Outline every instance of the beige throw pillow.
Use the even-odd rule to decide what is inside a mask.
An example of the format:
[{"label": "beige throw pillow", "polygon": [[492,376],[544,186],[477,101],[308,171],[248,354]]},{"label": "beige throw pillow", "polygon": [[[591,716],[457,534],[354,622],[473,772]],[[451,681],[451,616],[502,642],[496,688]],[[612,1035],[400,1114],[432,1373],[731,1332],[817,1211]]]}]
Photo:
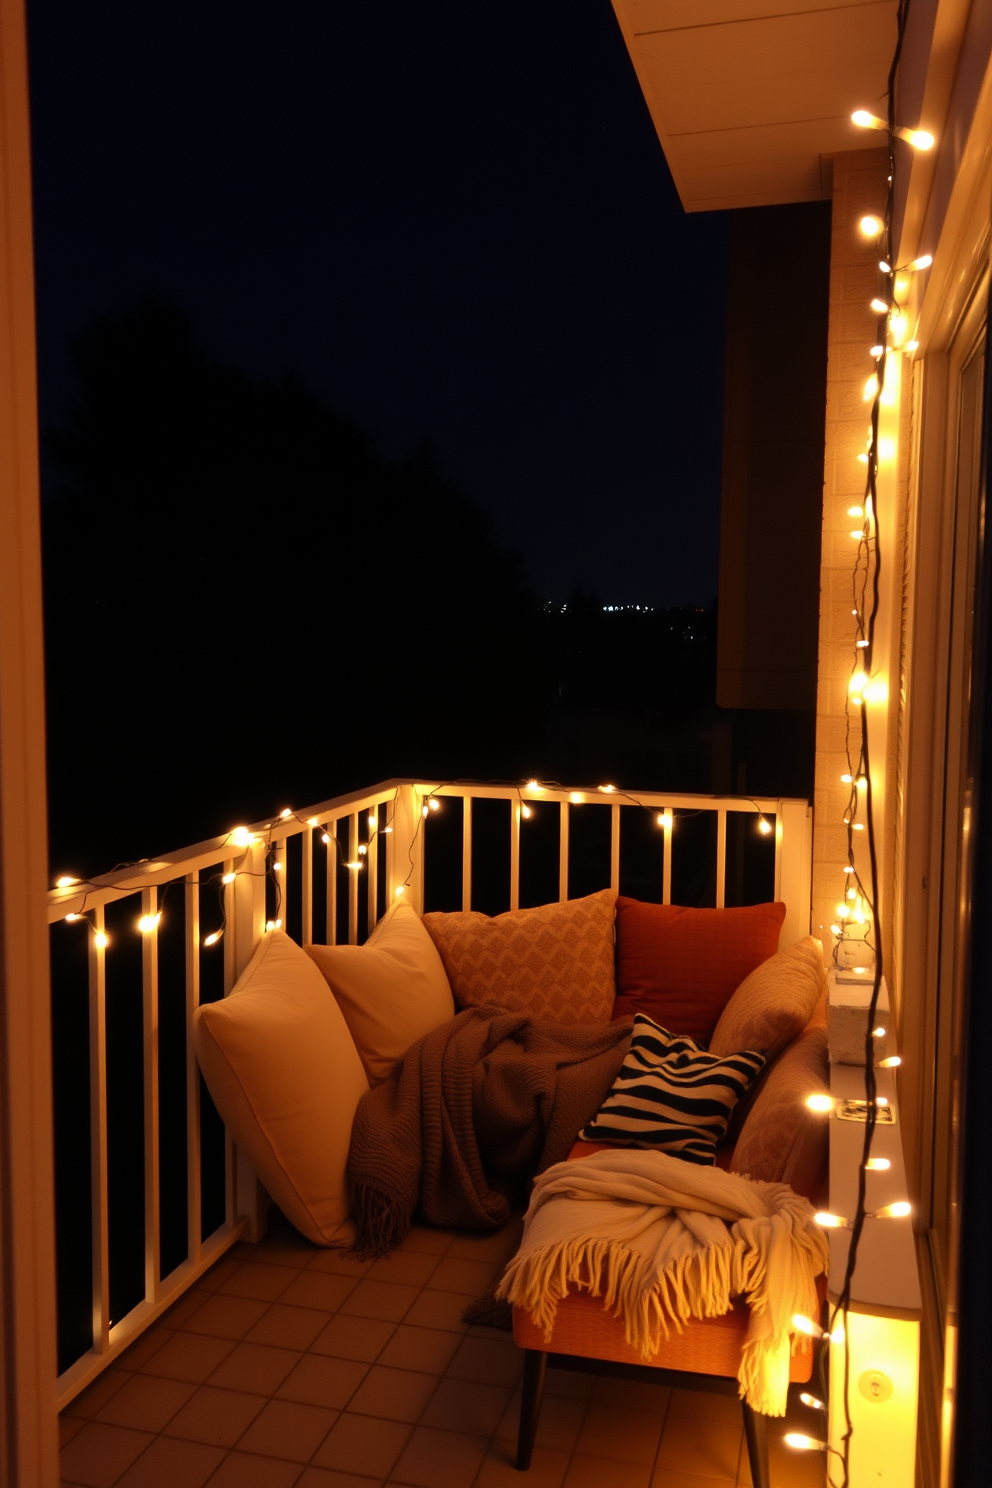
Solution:
[{"label": "beige throw pillow", "polygon": [[406,903],[398,899],[379,923],[364,946],[307,945],[306,950],[332,990],[346,1020],[372,1086],[386,1079],[413,1044],[455,1015],[454,1000],[440,955],[417,913]]},{"label": "beige throw pillow", "polygon": [[771,1059],[801,1034],[812,1018],[826,981],[820,942],[812,937],[806,937],[789,948],[767,959],[745,978],[723,1010],[709,1043],[710,1053],[722,1055],[744,1048],[765,1049]]},{"label": "beige throw pillow", "polygon": [[458,1008],[487,1005],[524,1013],[540,1023],[601,1024],[611,1019],[615,994],[613,923],[616,895],[608,889],[584,898],[501,914],[493,918],[478,912],[428,913],[423,921],[441,955]]},{"label": "beige throw pillow", "polygon": [[822,1114],[810,1111],[805,1102],[810,1095],[829,1092],[829,1072],[827,1052],[827,1030],[823,1023],[814,1022],[786,1049],[766,1075],[745,1120],[730,1163],[730,1171],[768,1182],[784,1182],[815,1204],[825,1200],[827,1184],[829,1122]]},{"label": "beige throw pillow", "polygon": [[352,1239],[346,1167],[354,1112],[369,1083],[342,1012],[315,965],[285,933],[275,930],[266,933],[228,998],[199,1007],[194,1018],[194,1044],[203,1075],[221,1117],[261,1181],[287,1218],[309,1239],[319,1245],[344,1244]]}]

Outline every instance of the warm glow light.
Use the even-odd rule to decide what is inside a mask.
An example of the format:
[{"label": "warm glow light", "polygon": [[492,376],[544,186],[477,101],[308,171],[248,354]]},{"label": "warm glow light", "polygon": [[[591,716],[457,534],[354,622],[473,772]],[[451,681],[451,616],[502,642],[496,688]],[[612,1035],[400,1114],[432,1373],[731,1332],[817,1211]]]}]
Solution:
[{"label": "warm glow light", "polygon": [[762,837],[767,837],[771,831],[772,825],[770,821],[766,821],[763,816],[758,816],[758,831],[761,833]]},{"label": "warm glow light", "polygon": [[905,346],[905,350],[910,353],[914,352],[918,349],[919,343],[916,339],[910,339]]},{"label": "warm glow light", "polygon": [[887,131],[889,126],[885,121],[865,110],[860,109],[853,112],[851,116],[851,121],[860,128],[866,128]]},{"label": "warm glow light", "polygon": [[525,789],[526,789],[536,792],[542,792],[544,788],[539,783],[537,780],[531,780],[526,783]]},{"label": "warm glow light", "polygon": [[858,671],[852,677],[849,684],[849,690],[852,692],[861,692],[865,687],[868,681],[868,677],[864,671]]},{"label": "warm glow light", "polygon": [[318,818],[314,816],[307,819],[307,825],[312,828],[317,827],[319,823]]},{"label": "warm glow light", "polygon": [[865,826],[861,823],[852,823],[852,830],[857,831],[863,831]]},{"label": "warm glow light", "polygon": [[137,922],[137,927],[140,932],[144,934],[152,933],[157,927],[161,918],[161,912],[144,915],[139,918]]},{"label": "warm glow light", "polygon": [[851,529],[850,536],[854,539],[860,541],[865,537],[864,530],[863,528],[861,529]]},{"label": "warm glow light", "polygon": [[823,1228],[834,1229],[843,1229],[851,1227],[851,1221],[843,1217],[824,1211],[820,1211],[814,1214],[814,1221]]},{"label": "warm glow light", "polygon": [[77,878],[69,876],[60,876],[55,883],[55,888],[65,888],[80,882]]},{"label": "warm glow light", "polygon": [[849,784],[853,783],[853,777],[850,773],[845,773],[840,776],[842,783]]},{"label": "warm glow light", "polygon": [[872,1032],[872,1037],[877,1038],[884,1037],[887,1031],[883,1026],[877,1026]]},{"label": "warm glow light", "polygon": [[268,932],[273,931],[276,927],[276,922],[273,920],[268,920],[266,923],[266,931]]},{"label": "warm glow light", "polygon": [[865,514],[863,506],[858,505],[848,508],[847,514],[852,517],[864,517]]},{"label": "warm glow light", "polygon": [[273,871],[277,872],[281,871],[282,865],[279,861],[274,861],[271,866]]},{"label": "warm glow light", "polygon": [[888,1098],[884,1096],[880,1096],[876,1098],[876,1105],[883,1107],[887,1107],[889,1104]]},{"label": "warm glow light", "polygon": [[808,1096],[805,1103],[808,1109],[821,1113],[827,1113],[833,1111],[835,1104],[834,1098],[827,1094],[823,1093],[816,1093]]},{"label": "warm glow light", "polygon": [[897,136],[907,142],[915,149],[922,151],[929,151],[935,143],[935,137],[927,131],[910,129],[903,127],[897,127],[894,132]]},{"label": "warm glow light", "polygon": [[222,884],[226,885],[234,882],[236,878],[236,874],[233,872],[228,872],[223,875],[221,880]]},{"label": "warm glow light", "polygon": [[870,302],[870,308],[880,315],[885,314],[889,311],[890,307],[888,302],[878,297],[874,297]]},{"label": "warm glow light", "polygon": [[65,921],[70,923],[75,922],[83,917],[77,913],[70,913],[65,916]]},{"label": "warm glow light", "polygon": [[820,1400],[816,1397],[806,1392],[801,1392],[799,1398],[801,1402],[809,1408],[823,1411],[827,1408],[824,1402]]},{"label": "warm glow light", "polygon": [[853,887],[847,890],[847,898],[852,900],[856,899],[857,895],[857,890]]},{"label": "warm glow light", "polygon": [[350,861],[343,864],[347,869],[354,870],[359,870],[365,865],[360,861]]},{"label": "warm glow light", "polygon": [[378,824],[377,818],[374,814],[370,814],[367,819],[369,830],[373,832],[377,830]]},{"label": "warm glow light", "polygon": [[816,1322],[800,1314],[794,1314],[792,1318],[793,1327],[798,1331],[810,1337],[819,1337],[823,1336],[823,1330]]},{"label": "warm glow light", "polygon": [[357,849],[359,856],[365,856],[367,853],[367,846],[363,844],[360,844]]},{"label": "warm glow light", "polygon": [[279,814],[279,819],[287,819],[293,815],[291,808],[287,807],[281,810]]},{"label": "warm glow light", "polygon": [[582,802],[583,798],[580,792],[570,792],[569,799],[572,804],[578,804]]},{"label": "warm glow light", "polygon": [[892,271],[891,265],[885,260],[880,260],[878,266],[880,271],[885,274],[891,273]]},{"label": "warm glow light", "polygon": [[329,834],[325,831],[326,832],[322,833],[321,840],[323,844],[328,845],[332,840]]},{"label": "warm glow light", "polygon": [[521,813],[524,818],[527,819],[531,818],[532,814],[532,808],[525,803],[521,808]]},{"label": "warm glow light", "polygon": [[891,1163],[889,1159],[885,1158],[869,1158],[865,1165],[866,1170],[877,1171],[886,1171],[890,1169]]},{"label": "warm glow light", "polygon": [[239,847],[249,847],[253,839],[246,826],[236,826],[228,835],[228,841],[233,845]]},{"label": "warm glow light", "polygon": [[426,804],[422,807],[422,815],[425,819],[428,815],[428,808]]},{"label": "warm glow light", "polygon": [[856,871],[853,866],[844,866],[843,872],[846,874],[854,873]]},{"label": "warm glow light", "polygon": [[859,223],[859,229],[863,236],[870,239],[877,238],[882,233],[884,224],[878,217],[869,214],[862,217]]},{"label": "warm glow light", "polygon": [[831,933],[836,937],[841,937],[843,933],[841,925],[831,925],[830,928]]},{"label": "warm glow light", "polygon": [[798,1432],[789,1432],[784,1435],[783,1439],[786,1445],[797,1450],[805,1450],[826,1451],[827,1443]]},{"label": "warm glow light", "polygon": [[898,1056],[890,1056],[876,1063],[876,1068],[896,1068],[901,1066],[901,1058]]},{"label": "warm glow light", "polygon": [[863,401],[872,401],[878,392],[879,386],[878,378],[875,374],[871,374],[865,383],[863,391]]},{"label": "warm glow light", "polygon": [[858,454],[857,458],[859,462],[867,464],[869,461],[869,455],[865,452]]},{"label": "warm glow light", "polygon": [[924,270],[932,265],[933,260],[932,255],[925,254],[915,259],[905,266],[908,271],[915,272]]},{"label": "warm glow light", "polygon": [[900,1201],[882,1207],[872,1212],[869,1217],[908,1217],[912,1211],[912,1205],[906,1201]]},{"label": "warm glow light", "polygon": [[211,946],[217,943],[222,938],[223,931],[219,930],[214,932],[213,932],[205,937],[203,943],[206,946]]},{"label": "warm glow light", "polygon": [[870,355],[875,358],[879,358],[883,355],[885,348],[880,345],[874,345],[870,350]]},{"label": "warm glow light", "polygon": [[605,793],[615,793],[616,787],[611,784],[603,784],[598,787],[598,791]]},{"label": "warm glow light", "polygon": [[396,896],[398,897],[402,896],[405,892],[405,885],[398,885],[395,891]]},{"label": "warm glow light", "polygon": [[433,796],[429,798],[428,803],[430,810],[437,811],[440,809],[440,802]]},{"label": "warm glow light", "polygon": [[97,947],[104,950],[110,943],[109,937],[104,931],[96,931],[94,934],[94,942]]},{"label": "warm glow light", "polygon": [[841,903],[836,906],[836,911],[837,917],[843,921],[850,917],[850,910],[846,904]]}]

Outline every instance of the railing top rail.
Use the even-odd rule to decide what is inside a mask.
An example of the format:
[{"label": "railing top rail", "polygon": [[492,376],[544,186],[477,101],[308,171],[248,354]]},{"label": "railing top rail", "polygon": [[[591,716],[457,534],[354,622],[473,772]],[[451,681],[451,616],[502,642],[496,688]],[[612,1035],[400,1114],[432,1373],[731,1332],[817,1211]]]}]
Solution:
[{"label": "railing top rail", "polygon": [[75,881],[53,889],[48,894],[48,919],[51,924],[71,913],[87,911],[214,864],[242,857],[249,837],[279,843],[309,828],[319,827],[390,801],[400,787],[415,786],[425,795],[582,804],[610,804],[678,811],[727,811],[773,815],[785,805],[808,806],[802,799],[625,790],[600,786],[576,787],[522,783],[488,783],[391,778],[369,787],[339,795],[319,803],[238,828],[178,850],[83,881]]}]

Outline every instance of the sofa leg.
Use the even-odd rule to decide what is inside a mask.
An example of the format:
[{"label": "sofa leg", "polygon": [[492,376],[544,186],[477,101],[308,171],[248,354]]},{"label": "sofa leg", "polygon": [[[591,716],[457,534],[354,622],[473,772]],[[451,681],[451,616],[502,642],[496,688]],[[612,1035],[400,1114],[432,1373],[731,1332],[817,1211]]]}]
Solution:
[{"label": "sofa leg", "polygon": [[547,1365],[547,1353],[540,1350],[526,1349],[525,1354],[516,1463],[517,1470],[524,1471],[529,1470],[542,1405]]},{"label": "sofa leg", "polygon": [[753,1488],[771,1488],[768,1451],[767,1416],[753,1410],[747,1403],[742,1401],[745,1435]]}]

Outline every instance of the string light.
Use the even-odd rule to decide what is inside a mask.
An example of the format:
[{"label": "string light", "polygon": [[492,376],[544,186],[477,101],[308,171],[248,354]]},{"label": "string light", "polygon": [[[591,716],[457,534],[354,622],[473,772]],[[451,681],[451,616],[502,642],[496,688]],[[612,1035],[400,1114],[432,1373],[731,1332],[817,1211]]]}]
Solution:
[{"label": "string light", "polygon": [[891,307],[888,301],[882,299],[876,295],[870,302],[870,308],[879,315],[887,314]]},{"label": "string light", "polygon": [[149,934],[156,930],[162,917],[160,911],[152,914],[147,914],[140,917],[137,922],[137,928],[143,934]]},{"label": "string light", "polygon": [[880,1038],[885,1036],[887,1031],[885,1027],[881,1026],[876,1026],[872,1031],[872,1038]]},{"label": "string light", "polygon": [[430,810],[436,812],[440,810],[440,802],[432,795],[428,800],[428,806]]},{"label": "string light", "polygon": [[285,807],[279,813],[279,819],[284,820],[290,818],[293,814],[291,807]]},{"label": "string light", "polygon": [[888,1171],[891,1167],[890,1159],[873,1157],[868,1159],[865,1165],[866,1170],[871,1171]]},{"label": "string light", "polygon": [[607,794],[615,793],[616,787],[611,784],[602,784],[596,788],[601,792]]},{"label": "string light", "polygon": [[880,219],[873,215],[868,214],[861,218],[859,224],[859,229],[863,236],[870,239],[874,239],[880,236],[883,230],[884,225]]},{"label": "string light", "polygon": [[897,1068],[901,1066],[902,1061],[899,1056],[890,1056],[877,1062],[876,1068]]},{"label": "string light", "polygon": [[783,1439],[786,1445],[795,1450],[806,1450],[827,1451],[827,1443],[799,1432],[789,1432],[784,1434]]},{"label": "string light", "polygon": [[870,1213],[868,1217],[879,1218],[901,1218],[908,1217],[912,1212],[912,1205],[907,1201],[900,1201],[885,1206]]},{"label": "string light", "polygon": [[792,1318],[792,1324],[794,1329],[812,1338],[823,1339],[832,1344],[841,1344],[844,1340],[845,1334],[842,1326],[836,1326],[832,1332],[825,1331],[818,1323],[804,1315],[796,1313]]},{"label": "string light", "polygon": [[203,941],[203,945],[209,947],[219,942],[223,935],[223,930],[221,929],[207,935]]},{"label": "string light", "polygon": [[245,848],[251,845],[254,840],[252,835],[245,826],[236,826],[228,835],[228,842],[235,847]]},{"label": "string light", "polygon": [[889,132],[908,143],[915,149],[924,152],[930,150],[935,142],[935,137],[928,131],[897,126],[890,127],[890,123],[864,110],[859,109],[852,113],[851,120],[857,127]]},{"label": "string light", "polygon": [[532,817],[533,813],[531,807],[525,803],[521,807],[521,814],[525,820]]},{"label": "string light", "polygon": [[809,1408],[825,1412],[827,1408],[825,1403],[806,1391],[800,1393],[799,1398],[801,1402]]},{"label": "string light", "polygon": [[78,878],[64,875],[56,879],[55,886],[58,889],[69,887],[79,882]]},{"label": "string light", "polygon": [[819,1113],[831,1113],[835,1108],[836,1103],[834,1098],[827,1094],[815,1093],[807,1097],[805,1104],[812,1111]]},{"label": "string light", "polygon": [[271,919],[266,922],[266,931],[272,931],[277,929],[281,929],[282,925],[281,917],[276,919],[272,920]]},{"label": "string light", "polygon": [[569,801],[573,804],[581,804],[583,800],[583,795],[579,792],[574,791],[569,794]]},{"label": "string light", "polygon": [[315,816],[307,818],[307,825],[312,828],[316,828],[319,824],[318,818]]},{"label": "string light", "polygon": [[277,860],[272,862],[272,870],[275,872],[281,872],[282,864]]},{"label": "string light", "polygon": [[73,923],[84,917],[78,913],[69,913],[64,917],[66,922]]},{"label": "string light", "polygon": [[110,938],[105,931],[94,931],[94,943],[98,949],[106,949],[110,943]]},{"label": "string light", "polygon": [[236,878],[236,874],[234,871],[223,874],[221,880],[222,884],[227,885],[234,882]]}]

